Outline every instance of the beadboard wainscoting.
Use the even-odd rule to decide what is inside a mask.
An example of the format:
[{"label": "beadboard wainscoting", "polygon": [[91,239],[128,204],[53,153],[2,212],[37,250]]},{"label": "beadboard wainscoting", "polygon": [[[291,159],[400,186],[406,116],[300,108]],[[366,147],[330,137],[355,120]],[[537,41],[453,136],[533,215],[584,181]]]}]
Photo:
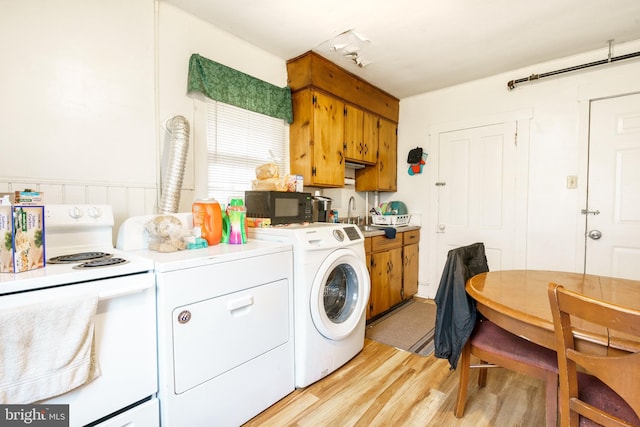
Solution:
[{"label": "beadboard wainscoting", "polygon": [[[27,189],[44,192],[45,204],[107,204],[112,206],[114,211],[114,245],[118,229],[123,221],[130,217],[157,213],[160,196],[156,186],[152,184],[143,184],[95,182],[88,183],[70,182],[33,182],[25,180],[18,180],[0,179],[0,193],[10,193]],[[183,189],[181,193],[179,212],[190,212],[194,194],[194,189]]]}]

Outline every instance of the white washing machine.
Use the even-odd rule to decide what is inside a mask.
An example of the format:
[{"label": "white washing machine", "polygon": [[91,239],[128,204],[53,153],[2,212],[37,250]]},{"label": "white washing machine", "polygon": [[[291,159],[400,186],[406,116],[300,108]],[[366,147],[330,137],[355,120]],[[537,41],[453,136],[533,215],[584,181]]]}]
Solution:
[{"label": "white washing machine", "polygon": [[344,224],[312,223],[249,229],[249,236],[255,239],[288,242],[293,245],[294,319],[294,344],[295,384],[297,388],[306,387],[339,368],[361,351],[364,345],[366,308],[370,292],[370,278],[367,270],[363,236],[357,226]]}]

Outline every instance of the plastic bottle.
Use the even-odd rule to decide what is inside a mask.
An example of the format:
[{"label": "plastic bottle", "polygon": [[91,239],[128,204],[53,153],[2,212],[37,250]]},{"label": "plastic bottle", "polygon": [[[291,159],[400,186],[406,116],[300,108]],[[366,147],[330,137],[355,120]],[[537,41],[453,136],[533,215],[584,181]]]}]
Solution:
[{"label": "plastic bottle", "polygon": [[226,209],[222,209],[222,232],[221,243],[229,243],[230,229],[231,228],[228,214]]},{"label": "plastic bottle", "polygon": [[227,208],[227,215],[229,219],[230,228],[229,231],[229,244],[243,244],[247,242],[246,217],[246,209],[241,199],[231,199],[229,206]]},{"label": "plastic bottle", "polygon": [[204,199],[202,200],[198,200],[192,204],[193,226],[201,228],[201,235],[207,242],[209,246],[212,246],[220,243],[222,235],[222,211],[219,203],[214,199]]},{"label": "plastic bottle", "polygon": [[194,249],[205,248],[208,246],[208,242],[205,239],[201,237],[201,227],[197,226],[193,228],[193,236],[190,237],[187,244],[187,249]]}]

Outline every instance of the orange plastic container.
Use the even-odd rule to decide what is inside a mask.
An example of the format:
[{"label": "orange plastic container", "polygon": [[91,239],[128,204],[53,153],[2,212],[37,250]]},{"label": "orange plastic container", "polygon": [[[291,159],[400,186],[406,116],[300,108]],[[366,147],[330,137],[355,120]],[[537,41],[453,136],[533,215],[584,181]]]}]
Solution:
[{"label": "orange plastic container", "polygon": [[203,199],[195,201],[192,205],[193,226],[201,228],[201,237],[207,241],[209,246],[212,246],[220,243],[222,235],[223,226],[221,205],[214,199]]}]

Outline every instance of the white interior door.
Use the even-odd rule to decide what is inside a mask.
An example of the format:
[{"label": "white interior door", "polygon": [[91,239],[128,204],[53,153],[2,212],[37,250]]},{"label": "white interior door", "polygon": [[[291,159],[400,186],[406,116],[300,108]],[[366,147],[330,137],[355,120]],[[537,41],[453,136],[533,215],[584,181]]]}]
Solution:
[{"label": "white interior door", "polygon": [[439,278],[449,250],[477,242],[484,242],[490,270],[515,268],[516,229],[516,176],[518,167],[516,121],[509,122],[439,133],[438,145],[439,154],[437,191],[438,199],[437,248],[438,252],[437,273]]},{"label": "white interior door", "polygon": [[588,195],[587,199],[585,245],[585,273],[640,280],[640,94],[592,101],[589,141]]}]

